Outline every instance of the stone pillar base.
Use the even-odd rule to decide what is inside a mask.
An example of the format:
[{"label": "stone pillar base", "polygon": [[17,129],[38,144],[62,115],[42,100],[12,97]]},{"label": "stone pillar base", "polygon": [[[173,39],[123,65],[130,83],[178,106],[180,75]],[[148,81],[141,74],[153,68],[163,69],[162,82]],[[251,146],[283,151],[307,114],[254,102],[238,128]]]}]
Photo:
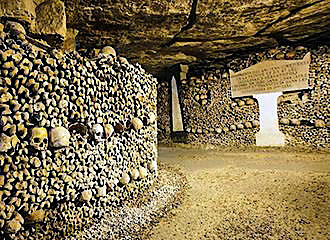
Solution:
[{"label": "stone pillar base", "polygon": [[283,94],[280,92],[276,92],[274,93],[257,94],[253,96],[258,100],[259,105],[260,117],[260,131],[256,135],[256,146],[284,146],[285,140],[284,134],[280,132],[278,123],[277,102],[278,97]]},{"label": "stone pillar base", "polygon": [[259,146],[284,146],[285,144],[285,138],[284,134],[279,131],[280,132],[258,132],[256,135],[256,145]]}]

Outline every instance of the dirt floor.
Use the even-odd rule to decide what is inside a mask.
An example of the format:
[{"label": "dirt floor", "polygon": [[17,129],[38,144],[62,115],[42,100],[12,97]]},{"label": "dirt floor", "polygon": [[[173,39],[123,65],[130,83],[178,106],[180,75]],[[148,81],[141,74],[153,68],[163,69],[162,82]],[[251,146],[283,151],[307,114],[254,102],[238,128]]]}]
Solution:
[{"label": "dirt floor", "polygon": [[182,204],[171,212],[173,216],[161,219],[159,224],[153,228],[149,235],[151,239],[269,239],[330,239],[330,153],[317,153],[289,152],[276,149],[262,149],[258,150],[229,152],[210,150],[173,148],[167,147],[159,147],[159,161],[174,167],[180,167],[182,172],[186,175],[189,186]]}]

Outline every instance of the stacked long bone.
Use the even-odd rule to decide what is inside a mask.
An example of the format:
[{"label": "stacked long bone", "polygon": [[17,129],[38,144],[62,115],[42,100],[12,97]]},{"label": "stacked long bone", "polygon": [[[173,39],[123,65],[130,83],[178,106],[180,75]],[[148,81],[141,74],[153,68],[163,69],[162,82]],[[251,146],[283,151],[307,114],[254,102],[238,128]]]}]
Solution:
[{"label": "stacked long bone", "polygon": [[0,25],[0,44],[0,163],[0,235],[8,239],[59,239],[86,225],[109,209],[125,201],[133,199],[148,188],[157,176],[156,121],[156,80],[144,71],[139,64],[131,65],[125,58],[117,57],[113,49],[109,47],[104,48],[98,58],[92,60],[82,57],[76,52],[66,53],[56,50],[45,50],[30,43],[24,32],[20,32],[16,25]]}]

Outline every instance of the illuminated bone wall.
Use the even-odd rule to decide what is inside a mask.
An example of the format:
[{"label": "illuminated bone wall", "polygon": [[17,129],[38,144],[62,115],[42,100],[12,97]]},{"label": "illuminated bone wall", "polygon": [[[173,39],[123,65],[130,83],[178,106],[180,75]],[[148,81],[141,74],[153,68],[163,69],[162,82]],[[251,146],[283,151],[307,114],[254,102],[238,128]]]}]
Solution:
[{"label": "illuminated bone wall", "polygon": [[157,176],[156,79],[144,71],[139,64],[132,65],[124,58],[118,57],[111,47],[104,48],[100,55],[94,59],[88,59],[81,56],[76,52],[66,53],[57,50],[37,48],[14,24],[1,25],[0,46],[0,176],[0,235],[8,239],[60,239],[86,226],[110,209],[135,198],[149,188]]},{"label": "illuminated bone wall", "polygon": [[[251,96],[239,98],[231,98],[230,80],[228,72],[230,68],[236,72],[265,60],[302,60],[306,53],[311,52],[311,61],[309,75],[310,89],[290,92],[285,92],[278,100],[279,129],[285,134],[285,146],[293,146],[324,149],[329,147],[329,106],[330,102],[329,95],[329,50],[327,46],[320,46],[315,48],[282,46],[277,48],[261,52],[252,53],[244,58],[236,58],[228,62],[224,67],[219,69],[196,66],[190,68],[186,78],[181,78],[179,82],[179,92],[184,120],[184,126],[187,137],[184,142],[195,144],[213,144],[219,146],[240,147],[253,146],[257,143],[255,136],[259,129],[259,110],[257,101]],[[158,134],[160,143],[168,143],[172,141],[170,121],[170,103],[169,99],[171,95],[168,81],[160,81],[158,85]]]}]

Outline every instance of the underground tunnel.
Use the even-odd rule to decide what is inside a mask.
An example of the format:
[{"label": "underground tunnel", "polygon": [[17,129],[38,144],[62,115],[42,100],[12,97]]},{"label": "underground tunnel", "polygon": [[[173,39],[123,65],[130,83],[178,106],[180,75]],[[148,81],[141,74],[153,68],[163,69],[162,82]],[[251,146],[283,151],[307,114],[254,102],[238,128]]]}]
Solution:
[{"label": "underground tunnel", "polygon": [[53,239],[61,240],[166,239],[328,239],[330,234],[329,76],[330,4],[324,0],[220,0],[123,1],[105,0],[0,0],[0,239],[26,240]]}]

